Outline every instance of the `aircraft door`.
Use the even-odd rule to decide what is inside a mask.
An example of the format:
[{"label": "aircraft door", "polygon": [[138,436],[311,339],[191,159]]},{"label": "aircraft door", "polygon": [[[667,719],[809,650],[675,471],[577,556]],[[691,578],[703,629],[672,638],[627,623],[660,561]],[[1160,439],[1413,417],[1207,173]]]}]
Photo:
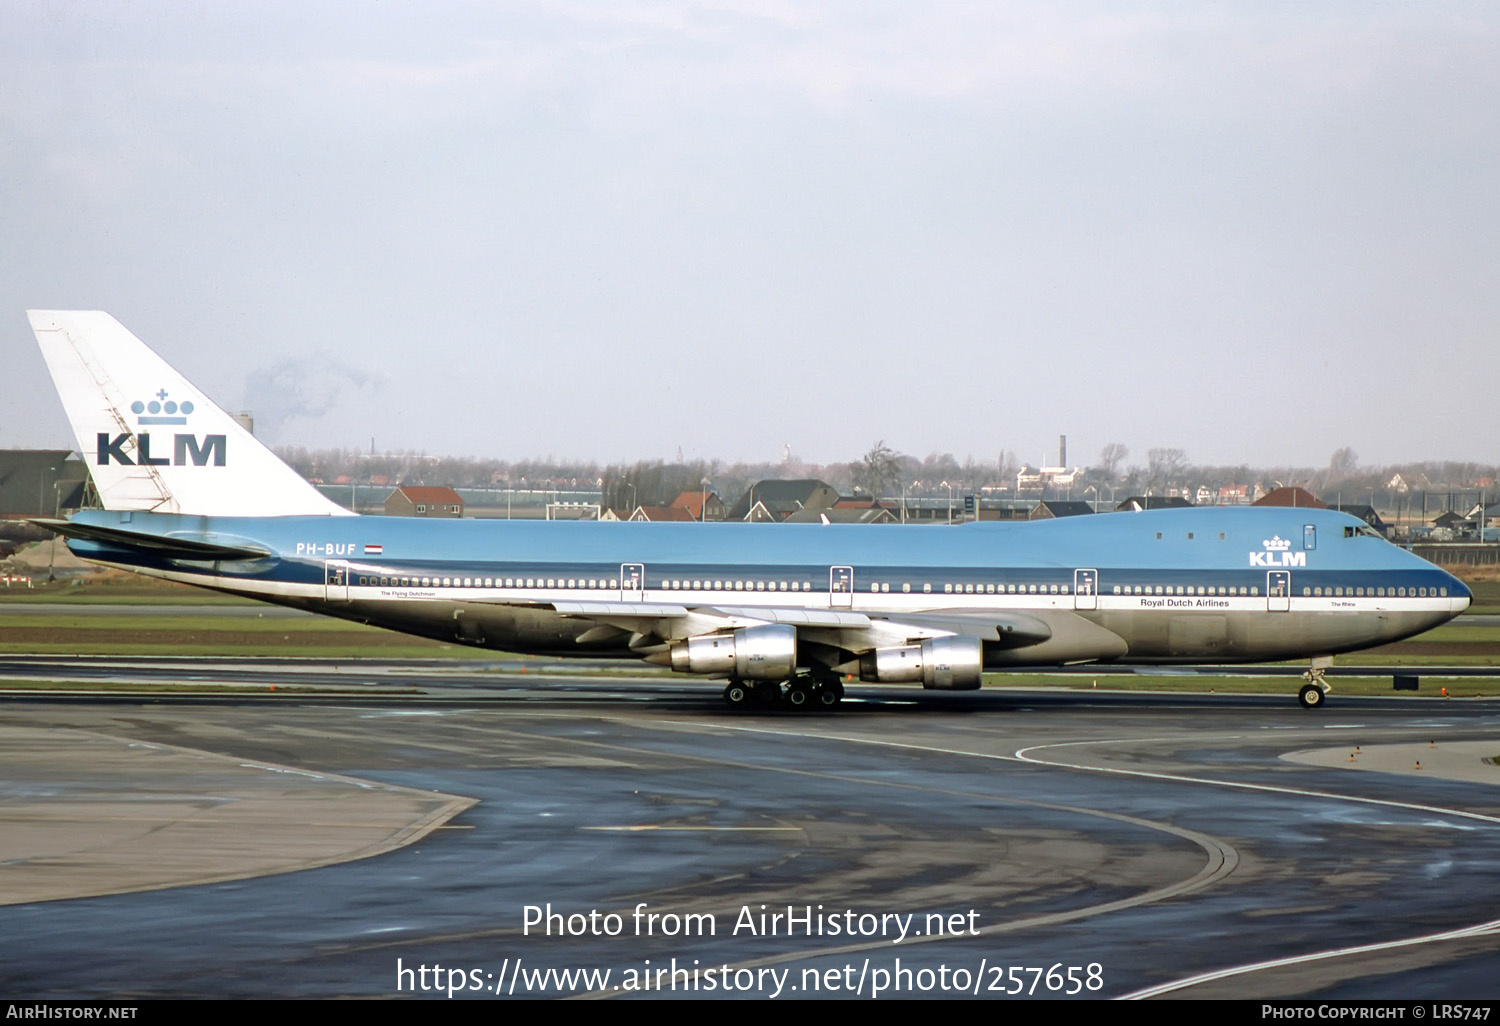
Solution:
[{"label": "aircraft door", "polygon": [[620,570],[620,598],[625,601],[642,601],[645,577],[643,564],[622,564]]},{"label": "aircraft door", "polygon": [[325,596],[327,601],[349,602],[349,566],[345,561],[330,560],[325,563]]},{"label": "aircraft door", "polygon": [[1291,591],[1290,571],[1274,570],[1267,573],[1267,611],[1289,611]]},{"label": "aircraft door", "polygon": [[1077,569],[1075,573],[1074,589],[1075,593],[1075,608],[1081,610],[1097,610],[1097,586],[1098,574],[1096,569]]},{"label": "aircraft door", "polygon": [[852,606],[854,580],[852,567],[842,566],[835,566],[830,568],[830,606],[835,607],[842,607],[847,608]]}]

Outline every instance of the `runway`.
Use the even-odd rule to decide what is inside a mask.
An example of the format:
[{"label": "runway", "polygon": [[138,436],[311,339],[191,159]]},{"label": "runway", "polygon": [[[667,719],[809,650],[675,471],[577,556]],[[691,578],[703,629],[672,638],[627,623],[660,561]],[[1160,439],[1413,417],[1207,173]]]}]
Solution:
[{"label": "runway", "polygon": [[[0,852],[0,900],[25,868],[48,862],[45,884],[94,896],[0,905],[0,991],[13,998],[325,996],[472,995],[701,996],[1237,997],[1481,998],[1500,990],[1500,774],[1481,754],[1500,755],[1500,704],[1356,698],[1310,714],[1289,697],[999,691],[948,695],[898,687],[855,687],[839,714],[729,714],[712,686],[630,677],[466,672],[450,665],[377,675],[263,664],[257,680],[311,689],[201,697],[9,697],[0,704],[0,734],[29,738],[24,774],[12,744],[0,749],[0,849],[40,813],[141,809],[128,858],[184,874],[131,893],[97,894],[97,880],[117,878],[119,823],[91,849],[70,832],[52,850],[32,831],[26,853]],[[393,837],[435,808],[442,821],[368,856],[263,876],[265,857],[295,862],[306,842],[357,851],[382,829]],[[238,878],[206,881],[204,859],[244,866]],[[235,805],[254,802],[257,814],[236,821]]]}]

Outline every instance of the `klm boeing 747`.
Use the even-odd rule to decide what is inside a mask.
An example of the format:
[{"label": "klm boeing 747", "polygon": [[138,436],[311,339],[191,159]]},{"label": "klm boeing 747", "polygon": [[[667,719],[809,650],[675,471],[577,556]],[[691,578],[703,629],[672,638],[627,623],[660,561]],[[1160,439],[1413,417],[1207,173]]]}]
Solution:
[{"label": "klm boeing 747", "polygon": [[1309,708],[1324,703],[1323,668],[1332,656],[1406,638],[1441,624],[1467,608],[1471,594],[1459,579],[1380,538],[1354,517],[1330,511],[1288,508],[1209,508],[1101,515],[1036,522],[935,527],[422,520],[357,516],[329,501],[107,313],[33,310],[29,316],[104,507],[44,523],[65,537],[73,553],[97,563],[440,640],[533,654],[640,658],[675,670],[722,680],[729,705],[837,706],[846,674],[870,682],[909,682],[936,689],[976,689],[983,670],[1098,662],[1219,663],[1310,658],[1299,700]]}]

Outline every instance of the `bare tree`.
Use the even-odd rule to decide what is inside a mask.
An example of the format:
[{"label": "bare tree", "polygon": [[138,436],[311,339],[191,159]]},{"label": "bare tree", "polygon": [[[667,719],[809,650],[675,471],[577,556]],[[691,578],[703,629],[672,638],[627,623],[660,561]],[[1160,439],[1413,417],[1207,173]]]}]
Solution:
[{"label": "bare tree", "polygon": [[1189,466],[1185,450],[1179,448],[1153,448],[1148,451],[1148,466],[1151,482],[1169,485]]},{"label": "bare tree", "polygon": [[1113,442],[1103,447],[1100,453],[1098,466],[1112,479],[1116,476],[1118,468],[1129,455],[1129,450],[1124,444]]},{"label": "bare tree", "polygon": [[856,463],[851,466],[853,482],[856,489],[875,497],[892,494],[900,488],[903,456],[880,440]]},{"label": "bare tree", "polygon": [[1358,466],[1358,454],[1350,447],[1346,446],[1335,451],[1330,458],[1328,474],[1331,482],[1354,476]]}]

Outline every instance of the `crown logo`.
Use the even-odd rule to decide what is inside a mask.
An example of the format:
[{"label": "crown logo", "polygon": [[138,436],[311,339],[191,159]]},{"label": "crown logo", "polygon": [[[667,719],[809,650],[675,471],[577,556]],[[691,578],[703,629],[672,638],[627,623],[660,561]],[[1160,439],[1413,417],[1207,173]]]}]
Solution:
[{"label": "crown logo", "polygon": [[1267,540],[1263,540],[1263,545],[1266,550],[1276,552],[1280,552],[1289,550],[1291,546],[1291,541],[1280,538],[1279,535]]},{"label": "crown logo", "polygon": [[138,423],[144,425],[158,425],[165,424],[186,425],[188,416],[194,411],[194,404],[190,401],[177,402],[168,398],[170,393],[163,388],[156,393],[154,399],[148,402],[137,400],[131,403],[130,410],[137,415]]}]

